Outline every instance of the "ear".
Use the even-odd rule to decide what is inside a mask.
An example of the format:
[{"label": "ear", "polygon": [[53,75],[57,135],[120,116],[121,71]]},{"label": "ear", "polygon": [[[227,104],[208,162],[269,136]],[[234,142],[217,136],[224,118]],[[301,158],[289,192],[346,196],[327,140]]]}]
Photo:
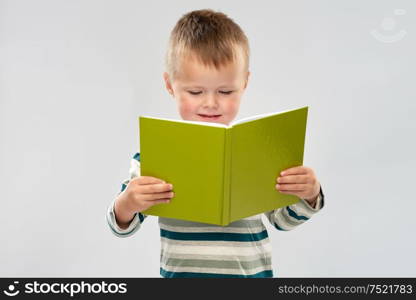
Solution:
[{"label": "ear", "polygon": [[174,96],[172,85],[169,78],[169,75],[166,71],[165,73],[164,71],[163,76],[165,83],[166,88],[171,95]]},{"label": "ear", "polygon": [[247,71],[247,75],[244,87],[245,90],[248,84],[250,73],[251,75],[250,71]]}]

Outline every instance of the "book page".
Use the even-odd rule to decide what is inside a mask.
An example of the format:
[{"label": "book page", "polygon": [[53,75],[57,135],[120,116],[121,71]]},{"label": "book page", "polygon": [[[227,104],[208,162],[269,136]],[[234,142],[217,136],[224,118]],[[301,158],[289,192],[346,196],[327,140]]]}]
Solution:
[{"label": "book page", "polygon": [[302,107],[294,109],[289,109],[282,111],[267,113],[260,114],[236,120],[227,125],[220,123],[213,122],[195,121],[186,120],[178,119],[162,118],[158,117],[146,116],[141,116],[143,117],[155,119],[164,120],[175,122],[178,122],[194,124],[208,126],[226,128],[230,128],[234,126],[235,125],[244,123],[270,116],[280,114],[299,109],[303,108],[305,107]]},{"label": "book page", "polygon": [[239,123],[231,128],[232,134],[232,140],[229,144],[229,157],[233,157],[230,163],[231,167],[229,185],[231,190],[230,197],[231,201],[230,208],[230,222],[252,215],[272,210],[296,203],[300,198],[278,193],[270,183],[282,170],[303,164],[303,159],[308,107],[282,112],[277,112],[273,115],[263,114],[244,119],[244,124]]},{"label": "book page", "polygon": [[163,120],[175,122],[186,123],[201,125],[216,127],[224,127],[222,128],[230,127],[226,125],[221,123],[210,122],[198,121],[194,121],[178,119],[173,119],[156,117],[148,116],[144,116],[144,115],[141,117],[145,117],[147,118]]},{"label": "book page", "polygon": [[262,118],[273,115],[275,115],[283,113],[294,110],[301,109],[299,108],[295,109],[290,109],[282,111],[269,113],[265,113],[256,115],[249,117],[248,117],[231,122],[229,126],[226,127],[231,127],[237,124],[245,123],[250,121]]}]

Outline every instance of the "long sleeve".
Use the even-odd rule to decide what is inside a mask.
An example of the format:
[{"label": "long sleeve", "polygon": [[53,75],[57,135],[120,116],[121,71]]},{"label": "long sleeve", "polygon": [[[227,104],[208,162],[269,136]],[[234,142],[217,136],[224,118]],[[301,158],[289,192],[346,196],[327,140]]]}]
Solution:
[{"label": "long sleeve", "polygon": [[[116,221],[114,209],[114,206],[116,199],[113,200],[108,207],[106,215],[106,219],[109,227],[114,234],[118,237],[127,237],[133,235],[141,226],[144,220],[147,216],[139,212],[135,213],[134,217],[127,228],[123,229],[119,227]],[[123,181],[121,189],[117,196],[125,190],[130,180],[136,177],[140,176],[140,153],[136,153],[131,160],[130,165],[129,174],[129,178]]]},{"label": "long sleeve", "polygon": [[299,225],[310,219],[313,215],[322,209],[324,205],[324,196],[321,186],[317,201],[314,209],[305,199],[300,199],[300,201],[291,205],[267,212],[265,214],[271,224],[277,229],[282,231],[286,231],[291,230],[295,228]]}]

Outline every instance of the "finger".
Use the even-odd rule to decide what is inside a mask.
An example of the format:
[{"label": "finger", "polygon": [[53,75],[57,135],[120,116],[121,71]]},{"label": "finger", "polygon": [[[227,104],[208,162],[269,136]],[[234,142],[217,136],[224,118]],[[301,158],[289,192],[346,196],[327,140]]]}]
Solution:
[{"label": "finger", "polygon": [[308,176],[306,175],[290,175],[286,176],[283,176],[279,177],[276,179],[277,183],[308,183]]},{"label": "finger", "polygon": [[306,174],[307,172],[307,168],[303,166],[296,166],[298,167],[289,168],[284,170],[279,174],[283,176],[289,175],[300,174]]},{"label": "finger", "polygon": [[165,183],[165,181],[161,179],[155,177],[149,176],[138,176],[140,177],[136,177],[130,181],[136,181],[140,184],[144,185],[149,184],[161,183]]},{"label": "finger", "polygon": [[152,204],[149,206],[151,206],[158,204],[165,203],[170,203],[171,199],[169,198],[165,198],[163,199],[155,200],[151,202],[148,202]]},{"label": "finger", "polygon": [[141,186],[141,193],[146,194],[160,193],[163,192],[171,191],[173,187],[173,185],[169,183],[157,183],[155,184],[150,184]]},{"label": "finger", "polygon": [[292,195],[296,196],[300,198],[303,198],[303,193],[301,193],[297,191],[279,191],[279,193],[284,194]]},{"label": "finger", "polygon": [[147,201],[154,201],[160,199],[168,198],[169,199],[175,196],[173,192],[165,192],[163,193],[145,194],[144,196],[144,200]]},{"label": "finger", "polygon": [[308,185],[306,184],[277,184],[276,187],[279,191],[303,191],[307,189]]}]

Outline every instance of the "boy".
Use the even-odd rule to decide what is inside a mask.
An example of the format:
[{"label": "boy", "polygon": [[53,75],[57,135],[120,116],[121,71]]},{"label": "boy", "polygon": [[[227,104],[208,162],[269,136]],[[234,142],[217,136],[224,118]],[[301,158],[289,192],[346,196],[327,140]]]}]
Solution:
[{"label": "boy", "polygon": [[[248,41],[241,28],[224,14],[210,10],[198,10],[187,13],[178,21],[171,34],[166,60],[166,71],[163,75],[167,90],[177,102],[180,114],[183,119],[228,124],[234,119],[238,111],[241,98],[248,82],[249,48]],[[162,277],[273,277],[271,258],[271,247],[266,229],[259,214],[233,222],[226,226],[221,226],[159,217],[161,240],[160,273]],[[153,205],[174,201],[174,187],[161,179],[148,176],[140,176],[140,154],[136,153],[131,161],[130,178],[123,183],[121,192],[108,208],[107,221],[113,233],[119,237],[128,237],[139,229],[147,216],[140,213]],[[299,196],[300,201],[292,205],[265,213],[266,217],[277,230],[290,230],[303,223],[323,207],[324,197],[320,184],[312,169],[302,166],[297,166],[283,171],[276,179],[276,192]]]}]

